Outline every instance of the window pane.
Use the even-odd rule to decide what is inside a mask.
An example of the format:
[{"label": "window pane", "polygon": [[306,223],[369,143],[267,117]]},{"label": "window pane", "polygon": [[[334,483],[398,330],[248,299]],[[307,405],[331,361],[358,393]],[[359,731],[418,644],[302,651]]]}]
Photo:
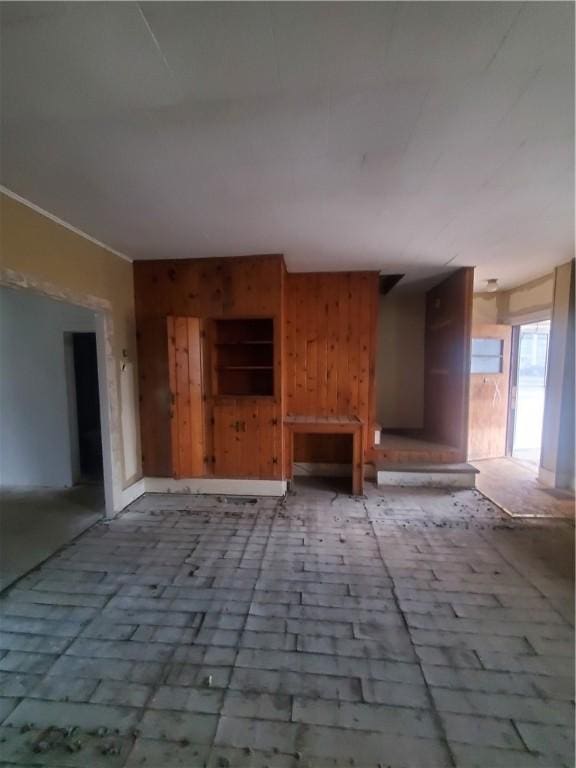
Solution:
[{"label": "window pane", "polygon": [[503,342],[501,339],[483,338],[472,338],[472,355],[481,355],[498,356],[502,355],[503,349]]},{"label": "window pane", "polygon": [[502,358],[499,356],[473,356],[471,359],[471,373],[483,373],[487,374],[502,373]]}]

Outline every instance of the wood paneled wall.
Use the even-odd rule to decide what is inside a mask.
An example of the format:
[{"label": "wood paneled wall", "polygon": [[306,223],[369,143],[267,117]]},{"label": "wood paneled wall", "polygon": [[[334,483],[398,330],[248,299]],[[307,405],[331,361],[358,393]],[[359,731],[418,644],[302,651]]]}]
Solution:
[{"label": "wood paneled wall", "polygon": [[447,444],[458,449],[460,460],[465,461],[467,450],[469,388],[469,371],[474,268],[462,268],[427,293],[426,306],[425,371],[425,391],[424,414],[425,432],[428,439]]},{"label": "wood paneled wall", "polygon": [[[249,316],[272,317],[275,322],[275,347],[280,351],[282,339],[282,287],[285,271],[282,255],[213,259],[143,261],[134,263],[135,300],[138,346],[141,436],[144,475],[150,476],[171,477],[173,473],[170,425],[170,395],[167,332],[167,316],[192,317],[200,319]],[[281,356],[278,352],[275,361],[276,400],[280,403]],[[209,401],[206,408],[207,418],[212,417]]]},{"label": "wood paneled wall", "polygon": [[[139,360],[141,431],[144,474],[150,476],[172,476],[174,469],[170,424],[170,392],[167,317],[210,319],[239,316],[272,317],[275,321],[275,403],[286,415],[357,415],[365,423],[366,446],[370,442],[374,417],[374,382],[378,288],[378,274],[374,272],[287,274],[281,256],[216,259],[136,262],[134,266]],[[317,438],[299,440],[298,461],[349,462],[349,446],[328,436],[322,449]],[[205,417],[210,426],[214,417],[217,398],[213,398],[208,375],[203,384],[206,394]],[[212,440],[214,429],[206,428],[206,455],[214,455]],[[277,447],[272,453],[272,460],[282,452]],[[281,424],[281,413],[278,409],[277,421]]]},{"label": "wood paneled wall", "polygon": [[[311,273],[287,274],[285,278],[284,355],[285,412],[289,415],[357,415],[365,424],[365,445],[369,446],[374,420],[374,385],[378,291],[378,272],[343,272],[339,273]],[[329,459],[319,455],[318,447],[308,450],[305,441],[300,440],[296,461],[335,461],[333,446],[325,448]]]}]

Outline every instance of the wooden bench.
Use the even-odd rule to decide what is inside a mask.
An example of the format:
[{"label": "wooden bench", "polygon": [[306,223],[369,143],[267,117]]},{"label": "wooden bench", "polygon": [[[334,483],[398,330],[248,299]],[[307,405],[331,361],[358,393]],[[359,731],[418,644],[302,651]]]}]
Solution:
[{"label": "wooden bench", "polygon": [[285,416],[284,420],[285,434],[285,452],[287,463],[286,471],[288,480],[293,479],[294,451],[294,434],[350,434],[352,438],[352,491],[354,495],[363,495],[364,467],[363,444],[363,423],[357,416]]}]

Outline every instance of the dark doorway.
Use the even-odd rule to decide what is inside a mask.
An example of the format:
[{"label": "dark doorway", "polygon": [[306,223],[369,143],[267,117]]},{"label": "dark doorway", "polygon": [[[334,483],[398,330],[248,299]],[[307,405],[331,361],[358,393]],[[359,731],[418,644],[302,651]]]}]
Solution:
[{"label": "dark doorway", "polygon": [[96,340],[96,333],[74,333],[72,334],[78,437],[79,459],[81,482],[98,482],[103,480],[103,466],[98,375]]}]

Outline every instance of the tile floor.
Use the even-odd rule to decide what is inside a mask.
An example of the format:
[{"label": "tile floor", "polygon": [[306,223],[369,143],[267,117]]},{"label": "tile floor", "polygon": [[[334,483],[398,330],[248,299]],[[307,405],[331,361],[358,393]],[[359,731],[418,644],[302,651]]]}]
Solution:
[{"label": "tile floor", "polygon": [[500,766],[560,768],[573,765],[573,526],[567,521],[515,521],[503,515],[476,492],[369,488],[363,500],[302,484],[285,501],[259,500],[253,504],[223,499],[161,495],[143,497],[117,518],[97,525],[12,588],[4,597],[0,658],[0,766],[192,768],[259,767],[390,766],[394,768]]},{"label": "tile floor", "polygon": [[34,488],[0,489],[0,590],[2,590],[57,551],[96,522],[105,512],[104,493],[102,485],[93,484],[63,489]]}]

